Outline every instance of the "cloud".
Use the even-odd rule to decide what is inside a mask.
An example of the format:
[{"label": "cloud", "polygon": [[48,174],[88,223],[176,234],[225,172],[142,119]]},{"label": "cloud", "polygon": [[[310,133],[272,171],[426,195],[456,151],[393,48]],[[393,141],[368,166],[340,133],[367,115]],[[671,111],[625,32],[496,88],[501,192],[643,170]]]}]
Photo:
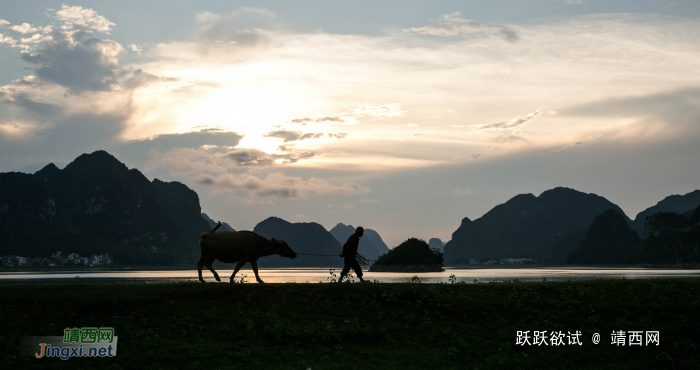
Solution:
[{"label": "cloud", "polygon": [[472,191],[470,187],[468,186],[467,186],[462,189],[456,188],[454,191],[455,194],[470,194]]},{"label": "cloud", "polygon": [[343,209],[347,209],[349,210],[354,209],[354,206],[351,204],[346,204],[342,206]]},{"label": "cloud", "polygon": [[495,142],[503,144],[517,143],[519,142],[526,143],[530,143],[530,141],[528,140],[523,136],[519,134],[515,133],[511,134],[509,134],[497,136],[494,140]]},{"label": "cloud", "polygon": [[[90,31],[77,29],[69,30],[55,30],[49,25],[42,30],[51,34],[36,34],[20,41],[35,46],[40,43],[38,51],[20,53],[22,60],[29,63],[33,75],[25,76],[0,87],[0,103],[20,108],[11,112],[15,122],[22,122],[22,135],[14,135],[15,139],[32,141],[40,144],[31,151],[28,146],[25,152],[50,153],[46,160],[53,161],[57,153],[81,149],[86,152],[99,149],[119,150],[121,144],[117,143],[124,129],[129,127],[129,120],[143,103],[134,99],[133,90],[140,87],[147,87],[156,84],[172,84],[175,79],[163,78],[144,71],[131,68],[120,68],[119,60],[123,54],[123,47],[114,41],[90,38]],[[132,151],[148,157],[148,149],[134,144]],[[8,142],[3,142],[0,146],[8,147]],[[15,150],[25,151],[24,147]]]},{"label": "cloud", "polygon": [[16,40],[9,36],[6,36],[2,33],[0,33],[0,44],[7,44],[12,47],[16,45]]},{"label": "cloud", "polygon": [[342,133],[328,133],[329,138],[330,137],[333,137],[338,139],[342,139],[348,136],[349,134],[350,133],[346,133],[340,132]]},{"label": "cloud", "polygon": [[351,109],[354,114],[361,117],[383,118],[402,117],[406,115],[406,112],[401,108],[401,104],[397,103],[392,104],[376,105],[359,105]]},{"label": "cloud", "polygon": [[326,122],[334,122],[341,123],[345,122],[345,120],[338,116],[320,116],[322,117],[308,118],[310,117],[304,118],[298,118],[290,120],[289,123],[300,123],[304,124],[310,122],[315,122],[319,123]]},{"label": "cloud", "polygon": [[243,137],[242,135],[235,132],[215,131],[210,131],[206,130],[202,131],[177,134],[168,134],[160,135],[147,139],[127,141],[123,143],[124,147],[131,151],[141,151],[145,152],[154,151],[163,152],[177,148],[198,148],[203,146],[228,147],[234,147],[238,145]]},{"label": "cloud", "polygon": [[475,154],[471,154],[471,158],[475,159],[479,159],[477,158],[481,157],[481,154],[477,153],[473,153]]},{"label": "cloud", "polygon": [[62,112],[61,107],[51,103],[37,101],[23,92],[11,91],[4,91],[0,90],[0,103],[11,105],[24,109],[25,111],[40,115],[45,117],[60,116]]},{"label": "cloud", "polygon": [[61,9],[56,12],[54,17],[65,24],[61,28],[69,30],[79,28],[85,28],[109,34],[111,27],[116,25],[97,13],[92,9],[83,8],[80,6],[69,6],[65,4],[62,4]]},{"label": "cloud", "polygon": [[363,203],[380,203],[381,201],[380,199],[376,199],[364,198],[360,201]]},{"label": "cloud", "polygon": [[53,40],[53,37],[49,35],[35,34],[28,38],[23,38],[22,37],[21,42],[25,44],[38,44],[44,42],[49,42]]},{"label": "cloud", "polygon": [[128,48],[131,50],[140,54],[142,50],[142,48],[140,45],[134,44],[133,43],[128,45],[127,44],[127,49]]},{"label": "cloud", "polygon": [[300,152],[293,151],[286,154],[275,154],[271,155],[275,158],[275,162],[281,164],[296,163],[300,160],[304,159],[308,159],[316,155],[316,153],[312,151]]},{"label": "cloud", "polygon": [[561,147],[557,149],[553,150],[553,152],[560,152],[568,149],[572,147],[579,146],[598,139],[603,136],[599,134],[594,134],[596,135],[588,135],[578,140],[572,144]]},{"label": "cloud", "polygon": [[603,135],[587,135],[587,136],[577,141],[572,145],[576,146],[581,145],[587,142],[593,141],[602,136]]},{"label": "cloud", "polygon": [[315,122],[343,122],[345,121],[341,118],[337,116],[327,116],[323,117],[319,117],[315,119]]},{"label": "cloud", "polygon": [[118,66],[118,61],[125,53],[123,47],[115,41],[92,38],[82,41],[82,37],[87,34],[80,32],[61,32],[54,34],[54,40],[34,55],[24,50],[21,54],[22,59],[30,64],[35,75],[40,78],[57,84],[66,87],[70,93],[76,94],[86,91],[109,91],[117,82],[115,70]]},{"label": "cloud", "polygon": [[[152,73],[139,69],[133,70],[132,68],[119,71],[118,75],[123,81],[121,83],[121,87],[127,90],[132,90],[141,87],[145,87],[161,83],[176,83],[182,80],[175,78],[169,78],[158,76]],[[214,128],[208,130],[219,131],[219,129]],[[199,130],[203,132],[204,130]]]},{"label": "cloud", "polygon": [[339,185],[333,185],[323,179],[312,177],[307,180],[297,177],[286,176],[280,172],[272,172],[261,178],[250,174],[235,175],[230,173],[218,176],[202,175],[196,177],[195,181],[202,185],[209,186],[222,190],[246,192],[252,198],[277,198],[290,199],[326,195],[349,195],[365,194],[370,192],[369,188],[361,186],[354,182],[346,182]]},{"label": "cloud", "polygon": [[682,88],[670,91],[663,91],[649,94],[608,98],[573,106],[564,110],[564,114],[585,117],[650,117],[666,121],[691,120],[700,118],[700,87]]},{"label": "cloud", "polygon": [[287,122],[305,125],[312,122],[319,123],[341,124],[352,125],[368,121],[372,122],[383,119],[406,116],[406,111],[403,110],[401,104],[396,103],[390,104],[367,104],[352,106],[345,106],[346,111],[341,113],[330,115],[323,115],[311,117],[295,118]]},{"label": "cloud", "polygon": [[444,15],[440,19],[440,24],[404,29],[403,32],[437,36],[453,36],[480,33],[486,33],[510,43],[514,43],[520,40],[520,36],[513,29],[507,26],[473,20],[464,19],[460,17],[461,13],[459,11],[454,13]]},{"label": "cloud", "polygon": [[274,164],[274,159],[268,154],[264,152],[254,149],[236,149],[226,154],[226,156],[234,162],[238,166],[269,166]]},{"label": "cloud", "polygon": [[22,25],[15,25],[8,28],[12,30],[23,34],[33,33],[39,31],[39,29],[34,27],[27,23],[23,23]]},{"label": "cloud", "polygon": [[314,119],[312,118],[296,118],[298,119],[293,119],[288,122],[292,123],[299,123],[314,122]]},{"label": "cloud", "polygon": [[466,126],[462,125],[449,125],[449,127],[458,128],[462,128]]},{"label": "cloud", "polygon": [[0,140],[22,140],[35,139],[34,131],[37,129],[36,125],[32,123],[23,122],[11,120],[0,120]]},{"label": "cloud", "polygon": [[252,46],[269,42],[272,37],[272,33],[270,30],[277,28],[275,13],[267,9],[247,7],[243,7],[227,15],[221,15],[209,12],[198,13],[195,18],[196,22],[200,25],[200,31],[198,38],[200,41],[227,44],[235,47],[242,46]]},{"label": "cloud", "polygon": [[418,127],[418,124],[412,123],[408,123],[407,126],[414,127]]},{"label": "cloud", "polygon": [[129,147],[124,147],[128,150],[120,150],[121,157],[125,157],[134,161],[143,161],[143,158],[150,158],[145,164],[143,168],[146,173],[161,169],[168,169],[171,176],[176,176],[183,177],[206,174],[226,174],[230,168],[235,167],[235,163],[225,156],[226,149],[217,147],[210,148],[205,145],[199,148],[185,147],[176,148],[160,152],[151,149],[146,155],[140,154],[132,156]]},{"label": "cloud", "polygon": [[209,12],[202,12],[195,15],[195,22],[199,27],[196,34],[186,40],[155,44],[153,55],[165,59],[191,62],[198,64],[200,68],[204,65],[209,64],[217,65],[222,63],[230,66],[233,63],[240,63],[252,57],[257,56],[283,44],[285,37],[277,31],[281,28],[275,18],[275,13],[265,9],[245,7],[228,14],[222,15]]},{"label": "cloud", "polygon": [[321,133],[307,133],[302,135],[297,139],[300,140],[304,140],[308,139],[319,138],[323,136],[323,135],[322,131]]},{"label": "cloud", "polygon": [[244,167],[256,167],[271,166],[277,164],[283,164],[296,163],[300,160],[310,158],[315,156],[315,152],[299,152],[288,149],[291,152],[284,154],[269,154],[256,149],[244,148],[237,148],[228,152],[225,156],[234,162],[237,166]]},{"label": "cloud", "polygon": [[[75,7],[70,7],[64,4],[61,10],[57,11],[52,15],[46,13],[62,23],[57,30],[55,25],[39,26],[34,26],[28,23],[10,26],[9,29],[22,34],[37,33],[30,37],[21,39],[21,43],[14,43],[10,40],[6,40],[10,46],[29,50],[34,48],[37,44],[50,41],[55,37],[63,40],[76,41],[82,41],[91,34],[93,30],[109,34],[110,26],[116,25],[91,9],[85,9],[79,6]],[[0,26],[5,26],[11,23],[4,20],[0,20]],[[47,10],[54,11],[52,8]]]},{"label": "cloud", "polygon": [[[568,117],[582,117],[588,120],[609,120],[609,124],[599,127],[593,127],[585,131],[596,133],[592,134],[593,140],[603,135],[609,140],[619,139],[628,140],[657,140],[675,138],[679,139],[683,138],[698,137],[697,124],[700,120],[700,83],[694,87],[687,87],[647,94],[635,94],[630,96],[612,97],[570,107],[563,110],[563,114]],[[580,145],[575,143],[566,147]]]},{"label": "cloud", "polygon": [[287,153],[267,153],[258,149],[233,147],[238,144],[242,136],[233,132],[204,131],[184,134],[162,135],[150,140],[129,141],[121,144],[115,148],[123,158],[137,162],[146,158],[151,157],[144,167],[147,172],[161,168],[168,169],[173,176],[186,176],[210,174],[224,174],[236,168],[262,169],[263,168],[297,163],[315,157],[316,151],[297,151],[292,148],[286,148]]},{"label": "cloud", "polygon": [[510,120],[503,121],[491,124],[487,124],[473,127],[472,131],[478,130],[491,131],[495,131],[512,130],[518,127],[526,124],[532,121],[536,117],[542,114],[542,110],[537,110],[524,117],[519,116]]},{"label": "cloud", "polygon": [[586,2],[584,1],[586,0],[555,0],[558,2],[563,2],[566,4],[580,5]]},{"label": "cloud", "polygon": [[[592,127],[612,124],[615,115],[576,117],[565,109],[616,94],[644,94],[661,86],[671,88],[681,82],[692,86],[696,81],[686,73],[696,62],[698,53],[688,35],[694,22],[642,19],[632,16],[591,16],[524,24],[514,29],[527,36],[527,51],[493,38],[456,37],[446,38],[344,35],[321,33],[274,33],[275,47],[248,54],[233,53],[214,61],[205,55],[182,53],[173,59],[151,56],[140,65],[124,65],[124,58],[111,65],[115,78],[102,80],[104,90],[69,90],[43,77],[4,89],[14,103],[36,108],[31,112],[10,107],[8,116],[18,122],[27,122],[26,130],[34,129],[38,120],[29,114],[58,108],[56,119],[46,119],[52,123],[70,125],[73,112],[117,112],[122,106],[126,115],[123,123],[128,135],[117,129],[120,138],[140,138],[187,130],[196,125],[209,124],[246,134],[244,146],[273,154],[279,144],[299,143],[318,154],[302,166],[315,166],[319,171],[352,162],[368,168],[385,164],[372,156],[379,150],[389,158],[432,159],[423,164],[411,162],[404,167],[431,165],[459,154],[474,163],[468,153],[489,153],[495,137],[515,130],[485,129],[481,131],[456,130],[446,125],[462,122],[466,125],[500,122],[511,114],[530,112],[544,101],[563,113],[554,119],[539,118],[526,134],[539,146],[560,147],[590,133],[603,132]],[[355,136],[349,141],[326,140],[287,141],[260,137],[274,130],[329,133],[336,129],[316,128],[312,122],[328,116],[347,123],[342,130]],[[160,92],[165,83],[161,76],[177,76],[184,84],[197,78],[212,83],[195,91],[169,94]],[[468,100],[471,108],[446,116],[452,121],[441,124],[429,121],[435,115]],[[435,129],[434,133],[420,138],[399,137],[417,131],[404,126],[408,122],[422,122],[419,127]],[[292,118],[303,120],[314,128],[294,126],[271,127]],[[81,43],[94,36],[84,33],[70,39]],[[244,167],[245,161],[228,161],[228,167]],[[372,127],[364,124],[377,117],[387,118],[388,122],[372,121]],[[216,19],[195,25],[199,27],[221,21]],[[634,37],[646,29],[650,38]],[[251,30],[262,27],[252,24],[239,26]],[[326,149],[343,148],[332,156]],[[400,102],[393,111],[386,103]],[[199,42],[199,34],[192,36],[192,43]],[[498,118],[497,112],[514,112]],[[420,140],[421,149],[410,145]],[[216,154],[223,156],[225,151],[219,147]],[[59,32],[69,32],[56,23]],[[136,40],[124,39],[124,45]]]},{"label": "cloud", "polygon": [[262,136],[267,137],[273,137],[281,139],[285,142],[310,139],[316,138],[320,138],[324,133],[308,133],[304,134],[297,131],[279,130],[276,131],[269,132]]}]

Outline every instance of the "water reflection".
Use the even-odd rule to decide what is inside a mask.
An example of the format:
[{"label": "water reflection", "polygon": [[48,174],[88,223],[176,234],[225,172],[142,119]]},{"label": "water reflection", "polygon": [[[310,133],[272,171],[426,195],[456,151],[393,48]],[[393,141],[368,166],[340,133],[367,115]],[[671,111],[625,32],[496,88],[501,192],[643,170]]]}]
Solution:
[{"label": "water reflection", "polygon": [[[455,275],[457,282],[493,282],[510,281],[515,279],[525,282],[546,280],[551,281],[610,279],[619,279],[700,277],[700,270],[660,269],[625,268],[478,268],[446,268],[445,272],[417,273],[364,273],[367,280],[391,283],[409,282],[413,276],[419,276],[421,281],[427,283],[449,282],[451,275]],[[197,270],[178,270],[176,271],[104,271],[90,272],[86,271],[26,272],[16,272],[0,273],[0,283],[39,283],[62,282],[101,283],[121,283],[132,282],[163,283],[197,281]],[[260,269],[260,276],[267,283],[309,283],[330,282],[329,268],[310,268],[306,269]],[[243,269],[237,275],[237,281],[245,274],[249,283],[255,283],[254,273],[249,269]],[[233,270],[217,270],[223,281],[227,282]],[[210,272],[205,270],[203,274],[207,282],[216,282]],[[339,269],[335,269],[335,273],[339,275]]]}]

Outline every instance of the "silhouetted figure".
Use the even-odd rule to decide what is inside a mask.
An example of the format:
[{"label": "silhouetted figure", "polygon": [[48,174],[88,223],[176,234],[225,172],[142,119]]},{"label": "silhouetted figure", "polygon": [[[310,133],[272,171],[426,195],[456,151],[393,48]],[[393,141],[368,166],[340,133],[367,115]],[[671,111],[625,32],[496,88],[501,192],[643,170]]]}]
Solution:
[{"label": "silhouetted figure", "polygon": [[354,270],[361,282],[367,282],[362,278],[363,274],[361,267],[357,261],[357,253],[360,239],[364,233],[363,227],[357,227],[355,233],[351,235],[343,246],[343,250],[340,256],[344,258],[344,267],[340,275],[338,282],[341,282],[348,273],[351,268]]}]

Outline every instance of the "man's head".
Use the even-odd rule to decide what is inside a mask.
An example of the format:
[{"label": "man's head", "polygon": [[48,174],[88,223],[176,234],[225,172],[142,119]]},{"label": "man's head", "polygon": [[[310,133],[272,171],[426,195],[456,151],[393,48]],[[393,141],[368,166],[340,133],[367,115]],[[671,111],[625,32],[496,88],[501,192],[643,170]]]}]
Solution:
[{"label": "man's head", "polygon": [[355,233],[358,237],[362,237],[364,233],[364,228],[360,226],[358,228],[357,226]]}]

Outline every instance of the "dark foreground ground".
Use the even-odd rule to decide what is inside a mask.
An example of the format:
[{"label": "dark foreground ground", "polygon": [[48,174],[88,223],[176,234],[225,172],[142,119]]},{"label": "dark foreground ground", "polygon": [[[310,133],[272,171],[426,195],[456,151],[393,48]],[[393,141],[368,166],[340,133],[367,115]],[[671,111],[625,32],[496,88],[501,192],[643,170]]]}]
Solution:
[{"label": "dark foreground ground", "polygon": [[[649,280],[607,280],[576,282],[458,284],[202,284],[197,283],[93,285],[76,284],[0,285],[2,329],[0,352],[4,368],[207,369],[378,369],[410,368],[419,369],[562,368],[579,369],[700,368],[700,279]],[[62,336],[65,327],[114,327],[118,342],[118,355],[113,358],[36,359],[19,355],[20,336]],[[582,332],[581,345],[516,346],[516,331],[531,331]],[[660,346],[616,346],[611,344],[611,332],[640,330],[660,332]],[[593,333],[600,333],[601,343],[592,344]]]}]

